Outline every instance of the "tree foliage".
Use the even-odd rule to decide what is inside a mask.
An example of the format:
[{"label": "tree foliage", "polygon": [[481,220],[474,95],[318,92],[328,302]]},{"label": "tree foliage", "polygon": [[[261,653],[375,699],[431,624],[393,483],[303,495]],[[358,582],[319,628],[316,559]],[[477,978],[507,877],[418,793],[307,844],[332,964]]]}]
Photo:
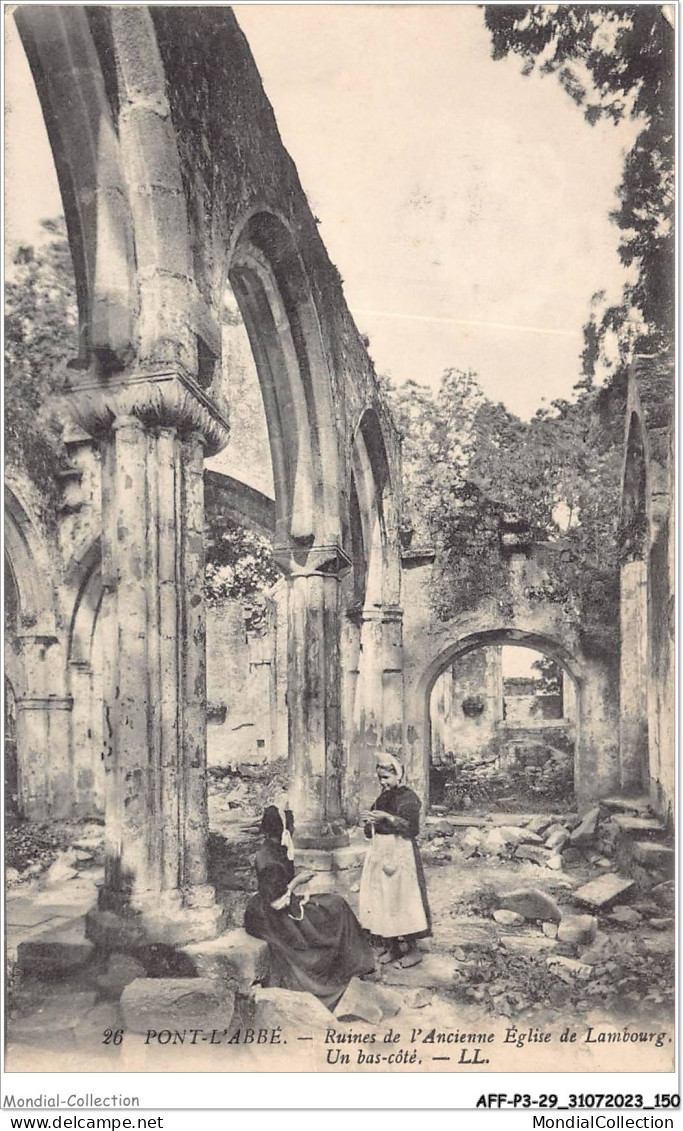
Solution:
[{"label": "tree foliage", "polygon": [[53,513],[57,487],[54,473],[66,462],[60,431],[51,414],[49,404],[52,397],[64,392],[69,386],[68,362],[77,352],[77,316],[73,270],[63,219],[42,222],[48,240],[38,247],[20,246],[14,255],[5,290],[5,370],[4,391],[5,453],[7,462],[27,473],[45,501],[44,510],[46,517]]},{"label": "tree foliage", "polygon": [[619,206],[610,214],[623,233],[620,248],[621,262],[636,269],[635,281],[625,286],[621,305],[591,316],[586,332],[585,373],[592,376],[600,342],[608,331],[623,331],[636,310],[644,328],[639,350],[671,350],[674,321],[674,169],[675,147],[674,122],[674,32],[661,5],[560,5],[485,5],[485,22],[492,38],[494,60],[514,53],[522,57],[524,75],[538,68],[542,74],[554,74],[571,98],[581,107],[590,125],[606,118],[616,123],[629,116],[641,126],[634,144],[627,155],[618,192]]},{"label": "tree foliage", "polygon": [[206,560],[204,592],[207,606],[219,606],[229,600],[242,600],[251,602],[254,607],[254,616],[258,618],[258,611],[263,603],[263,591],[274,584],[280,575],[273,561],[272,548],[266,538],[236,522],[221,512],[208,515],[205,527],[205,548]]},{"label": "tree foliage", "polygon": [[502,616],[512,612],[507,562],[500,535],[502,522],[522,520],[532,541],[553,547],[547,556],[547,583],[526,594],[528,600],[558,602],[576,620],[587,625],[595,645],[617,644],[618,579],[617,521],[619,505],[621,461],[620,407],[592,388],[580,388],[573,400],[559,400],[537,412],[530,422],[523,422],[502,405],[486,399],[474,374],[448,369],[437,392],[413,383],[388,391],[398,425],[404,436],[403,455],[407,518],[418,541],[433,543],[438,551],[431,595],[435,611],[443,620],[486,601],[497,601]]}]

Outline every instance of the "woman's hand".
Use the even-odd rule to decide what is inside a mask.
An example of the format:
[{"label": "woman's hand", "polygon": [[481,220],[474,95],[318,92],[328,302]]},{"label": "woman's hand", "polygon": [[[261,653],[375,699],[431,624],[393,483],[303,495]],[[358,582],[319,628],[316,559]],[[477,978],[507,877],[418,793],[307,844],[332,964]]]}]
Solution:
[{"label": "woman's hand", "polygon": [[293,891],[314,879],[314,873],[304,873],[297,876],[290,882],[290,890]]},{"label": "woman's hand", "polygon": [[370,812],[370,816],[374,823],[380,820],[384,821],[390,826],[395,826],[396,822],[396,817],[392,814],[383,811],[373,810]]}]

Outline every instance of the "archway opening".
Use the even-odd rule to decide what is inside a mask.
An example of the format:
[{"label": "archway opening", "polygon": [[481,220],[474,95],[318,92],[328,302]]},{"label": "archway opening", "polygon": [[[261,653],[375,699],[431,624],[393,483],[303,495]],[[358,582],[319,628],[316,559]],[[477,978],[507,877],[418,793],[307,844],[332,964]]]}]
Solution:
[{"label": "archway opening", "polygon": [[557,656],[530,642],[505,643],[504,637],[494,642],[479,644],[450,656],[434,679],[429,696],[429,803],[436,812],[489,808],[516,811],[533,811],[539,808],[561,809],[573,805],[578,718],[577,685],[573,675]]}]

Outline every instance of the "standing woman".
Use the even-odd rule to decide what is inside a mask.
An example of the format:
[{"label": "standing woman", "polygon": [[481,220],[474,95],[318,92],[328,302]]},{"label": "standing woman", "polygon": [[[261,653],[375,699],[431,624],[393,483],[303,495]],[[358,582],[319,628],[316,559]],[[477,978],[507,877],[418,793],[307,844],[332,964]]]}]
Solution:
[{"label": "standing woman", "polygon": [[414,966],[422,960],[416,945],[417,939],[431,934],[431,920],[423,868],[416,840],[419,830],[420,801],[416,794],[403,783],[405,772],[401,763],[392,754],[377,753],[377,774],[382,791],[370,812],[364,814],[365,835],[372,839],[364,864],[360,887],[360,921],[362,926],[381,940],[380,963],[396,961],[403,967]]}]

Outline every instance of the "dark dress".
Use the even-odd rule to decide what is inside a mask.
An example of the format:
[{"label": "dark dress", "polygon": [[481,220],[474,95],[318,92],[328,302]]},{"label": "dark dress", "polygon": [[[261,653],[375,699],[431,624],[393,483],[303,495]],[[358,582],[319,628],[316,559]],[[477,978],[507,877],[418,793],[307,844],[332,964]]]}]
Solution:
[{"label": "dark dress", "polygon": [[362,925],[374,935],[386,938],[418,938],[431,935],[431,917],[422,862],[416,840],[419,830],[420,800],[410,787],[398,785],[383,791],[372,806],[374,810],[390,814],[399,819],[395,825],[378,818],[375,822],[373,840],[367,854],[361,880],[360,899],[360,917]]},{"label": "dark dress", "polygon": [[331,893],[311,895],[308,899],[294,895],[284,909],[276,910],[271,905],[282,893],[294,876],[295,870],[283,847],[267,840],[257,854],[255,862],[260,891],[248,902],[245,913],[245,928],[250,935],[265,940],[269,946],[271,957],[270,985],[313,993],[329,1008],[333,1008],[341,998],[353,976],[373,972],[374,956],[353,912],[342,897]]}]

